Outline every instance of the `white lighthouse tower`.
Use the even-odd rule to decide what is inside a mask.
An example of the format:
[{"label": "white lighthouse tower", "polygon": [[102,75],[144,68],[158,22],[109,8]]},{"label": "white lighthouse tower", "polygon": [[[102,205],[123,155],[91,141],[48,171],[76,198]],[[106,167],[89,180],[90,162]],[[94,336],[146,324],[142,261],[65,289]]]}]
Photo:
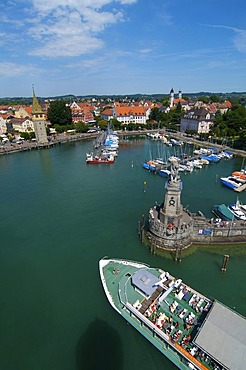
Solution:
[{"label": "white lighthouse tower", "polygon": [[172,108],[174,105],[174,92],[173,87],[170,91],[170,107]]}]

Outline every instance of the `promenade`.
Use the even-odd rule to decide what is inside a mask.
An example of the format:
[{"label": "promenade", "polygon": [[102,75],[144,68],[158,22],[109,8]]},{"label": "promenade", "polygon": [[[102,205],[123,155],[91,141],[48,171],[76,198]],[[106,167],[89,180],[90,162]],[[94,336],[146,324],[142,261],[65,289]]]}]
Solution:
[{"label": "promenade", "polygon": [[[78,141],[83,140],[94,140],[98,135],[98,133],[89,133],[67,134],[63,133],[50,138],[49,142],[43,145],[39,144],[34,141],[25,141],[21,144],[13,143],[8,143],[0,145],[0,155],[9,154],[19,152],[34,150],[40,150],[40,149],[53,147],[53,146],[65,143]],[[190,142],[200,147],[209,148],[214,147],[221,151],[226,150],[231,151],[235,155],[241,157],[246,157],[246,151],[233,148],[227,146],[209,142],[207,141],[202,141],[186,136],[182,133],[178,132],[172,133],[161,130],[158,132],[168,135],[173,138],[186,142]],[[157,130],[131,131],[126,131],[121,130],[117,131],[118,137],[128,136],[140,136],[145,135],[152,132],[157,132]]]},{"label": "promenade", "polygon": [[96,138],[98,134],[86,133],[75,134],[71,135],[62,133],[64,134],[59,134],[55,137],[50,138],[50,139],[47,144],[38,144],[37,142],[33,141],[24,141],[23,139],[23,142],[19,144],[15,143],[7,143],[0,146],[0,155],[5,155],[13,153],[28,151],[34,150],[38,150],[46,148],[50,148],[56,145],[59,145],[65,143],[78,141],[83,140],[92,140]]}]

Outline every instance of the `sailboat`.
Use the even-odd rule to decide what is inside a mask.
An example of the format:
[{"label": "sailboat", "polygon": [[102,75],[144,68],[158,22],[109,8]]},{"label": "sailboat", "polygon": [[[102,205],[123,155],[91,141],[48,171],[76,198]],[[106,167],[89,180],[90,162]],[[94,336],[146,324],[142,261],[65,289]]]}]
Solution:
[{"label": "sailboat", "polygon": [[246,221],[246,215],[243,211],[240,206],[240,201],[239,203],[238,197],[236,203],[228,206],[228,208],[233,214],[235,218],[236,219]]}]

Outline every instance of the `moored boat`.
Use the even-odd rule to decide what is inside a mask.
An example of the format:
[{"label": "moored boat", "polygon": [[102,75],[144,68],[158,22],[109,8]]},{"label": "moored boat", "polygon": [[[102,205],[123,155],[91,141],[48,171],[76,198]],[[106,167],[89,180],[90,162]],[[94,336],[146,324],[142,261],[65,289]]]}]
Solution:
[{"label": "moored boat", "polygon": [[223,220],[225,221],[229,221],[233,220],[234,216],[231,210],[224,204],[219,204],[221,205],[214,205],[212,209],[212,212],[217,216]]},{"label": "moored boat", "polygon": [[155,172],[157,170],[156,165],[157,164],[153,161],[147,161],[149,162],[145,162],[143,165],[143,169],[144,168],[152,172]]},{"label": "moored boat", "polygon": [[112,307],[171,361],[180,369],[185,370],[192,369],[199,370],[226,370],[230,369],[237,370],[243,369],[246,361],[246,346],[245,339],[246,321],[244,317],[215,300],[208,298],[173,276],[159,268],[153,268],[143,263],[117,259],[104,258],[99,261],[99,271],[103,287],[107,298]]},{"label": "moored boat", "polygon": [[210,162],[218,162],[220,161],[220,157],[219,156],[214,154],[211,154],[207,156],[200,156],[200,159],[204,159]]},{"label": "moored boat", "polygon": [[232,189],[235,189],[239,187],[245,183],[246,182],[238,177],[234,176],[229,176],[227,177],[221,177],[220,180],[222,184]]},{"label": "moored boat", "polygon": [[246,221],[246,215],[237,203],[235,204],[229,205],[228,208],[233,214],[235,218],[236,219]]},{"label": "moored boat", "polygon": [[89,164],[113,164],[114,162],[114,156],[110,155],[103,155],[101,156],[93,155],[93,153],[87,153],[86,158],[86,163]]},{"label": "moored boat", "polygon": [[233,157],[233,153],[229,151],[225,150],[220,153],[221,154],[223,158],[228,159],[234,158]]},{"label": "moored boat", "polygon": [[240,208],[246,215],[246,205],[242,204],[240,204]]},{"label": "moored boat", "polygon": [[232,176],[235,176],[240,178],[244,180],[246,180],[246,175],[245,171],[234,171],[232,174]]},{"label": "moored boat", "polygon": [[192,162],[194,167],[197,168],[201,169],[203,166],[203,162],[199,159],[194,159]]},{"label": "moored boat", "polygon": [[162,177],[168,177],[170,175],[171,171],[167,169],[159,169],[161,170],[157,170],[157,174],[161,176]]},{"label": "moored boat", "polygon": [[201,163],[204,165],[208,165],[210,162],[204,158],[200,158]]}]

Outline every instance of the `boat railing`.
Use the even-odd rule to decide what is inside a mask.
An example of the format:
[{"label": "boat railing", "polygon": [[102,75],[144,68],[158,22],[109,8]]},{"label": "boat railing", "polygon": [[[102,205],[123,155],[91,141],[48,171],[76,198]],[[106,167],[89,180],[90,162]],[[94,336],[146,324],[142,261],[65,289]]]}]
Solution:
[{"label": "boat railing", "polygon": [[129,277],[125,277],[125,279],[122,279],[119,283],[119,288],[118,290],[119,298],[122,304],[125,305],[125,304],[128,300],[127,294],[126,291],[126,286],[128,282],[131,277],[132,276],[127,276]]}]

